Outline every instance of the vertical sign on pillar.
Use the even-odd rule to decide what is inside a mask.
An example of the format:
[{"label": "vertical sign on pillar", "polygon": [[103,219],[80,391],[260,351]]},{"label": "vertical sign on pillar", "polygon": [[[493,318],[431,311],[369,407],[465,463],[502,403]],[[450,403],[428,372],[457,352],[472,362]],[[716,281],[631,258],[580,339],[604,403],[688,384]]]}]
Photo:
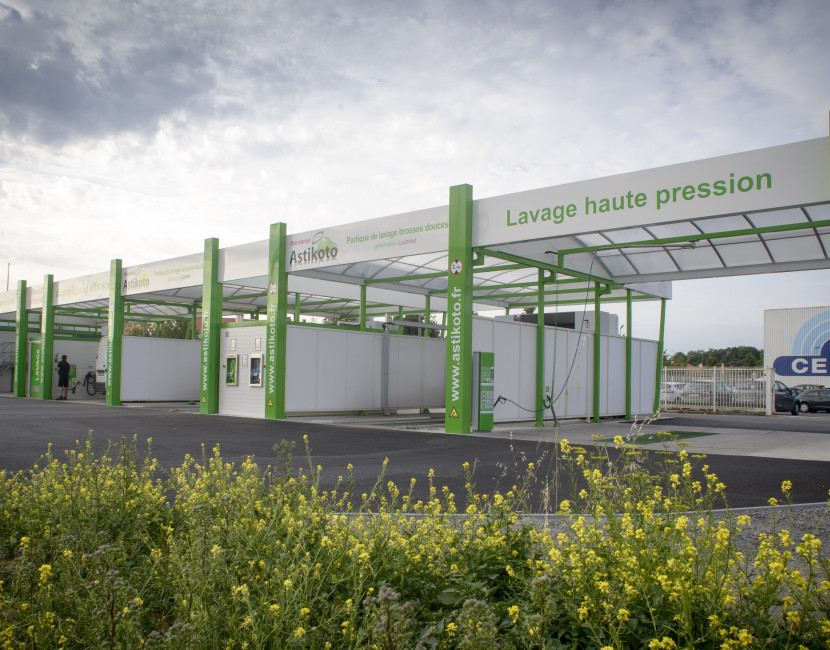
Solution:
[{"label": "vertical sign on pillar", "polygon": [[54,288],[53,277],[50,273],[44,276],[42,313],[41,320],[41,349],[38,372],[41,389],[40,398],[44,400],[51,400],[55,362],[53,358],[54,348]]},{"label": "vertical sign on pillar", "polygon": [[218,280],[219,247],[217,238],[205,239],[203,274],[201,349],[200,398],[200,413],[211,414],[218,414],[219,400],[220,327],[223,307],[223,298],[222,287]]},{"label": "vertical sign on pillar", "polygon": [[122,357],[122,344],[124,321],[124,298],[122,292],[123,276],[121,259],[114,259],[111,263],[109,290],[107,353],[106,405],[121,405],[121,379]]},{"label": "vertical sign on pillar", "polygon": [[469,433],[471,429],[472,351],[472,281],[473,277],[472,224],[472,186],[466,184],[450,187],[449,218],[447,318],[447,347],[445,412],[445,430],[450,433]]},{"label": "vertical sign on pillar", "polygon": [[28,346],[28,322],[27,299],[27,288],[25,280],[19,280],[18,284],[17,301],[17,321],[15,339],[14,397],[25,397],[26,393]]},{"label": "vertical sign on pillar", "polygon": [[268,273],[265,390],[265,419],[285,419],[285,387],[287,320],[287,277],[286,266],[287,246],[286,223],[275,223],[270,226]]}]

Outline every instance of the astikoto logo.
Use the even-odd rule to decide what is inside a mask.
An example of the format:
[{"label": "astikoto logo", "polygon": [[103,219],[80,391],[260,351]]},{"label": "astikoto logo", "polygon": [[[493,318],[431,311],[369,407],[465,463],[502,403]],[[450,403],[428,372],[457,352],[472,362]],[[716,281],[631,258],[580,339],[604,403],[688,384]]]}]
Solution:
[{"label": "astikoto logo", "polygon": [[338,246],[331,240],[325,236],[324,231],[320,231],[314,235],[310,242],[311,245],[301,250],[292,249],[288,265],[291,267],[300,266],[322,262],[335,260],[339,251]]}]

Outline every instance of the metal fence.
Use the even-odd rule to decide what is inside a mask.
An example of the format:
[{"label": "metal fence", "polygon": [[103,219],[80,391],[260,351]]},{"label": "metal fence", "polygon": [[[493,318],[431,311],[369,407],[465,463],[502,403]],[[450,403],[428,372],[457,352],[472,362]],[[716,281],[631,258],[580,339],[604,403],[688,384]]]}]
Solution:
[{"label": "metal fence", "polygon": [[663,368],[661,389],[661,411],[688,410],[766,412],[768,399],[774,377],[772,369],[712,367],[713,368]]}]

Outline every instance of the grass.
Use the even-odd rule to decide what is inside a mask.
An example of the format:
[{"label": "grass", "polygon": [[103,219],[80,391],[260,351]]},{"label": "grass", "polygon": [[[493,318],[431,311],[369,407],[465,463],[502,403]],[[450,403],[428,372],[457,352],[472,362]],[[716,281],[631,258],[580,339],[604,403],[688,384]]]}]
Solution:
[{"label": "grass", "polygon": [[475,467],[465,463],[466,494],[455,495],[428,476],[427,498],[413,498],[414,480],[402,489],[385,479],[385,462],[370,493],[354,494],[349,465],[333,490],[322,490],[307,439],[304,469],[293,470],[290,444],[277,445],[274,463],[263,468],[248,458],[238,465],[224,461],[218,448],[184,459],[180,466],[162,478],[149,448],[142,455],[133,438],[95,457],[90,440],[60,459],[47,452],[40,467],[13,475],[0,472],[0,647],[9,648],[167,647],[172,648],[636,648],[715,647],[826,648],[830,642],[830,565],[814,535],[792,540],[785,526],[792,486],[785,481],[770,532],[758,536],[750,552],[739,552],[732,540],[749,522],[747,515],[715,515],[715,509],[727,506],[724,486],[699,459],[680,452],[658,451],[656,464],[621,437],[591,453],[562,441],[554,459],[578,496],[555,505],[557,527],[541,528],[525,522],[527,495],[539,469],[529,461],[510,489],[485,495],[475,489]]}]

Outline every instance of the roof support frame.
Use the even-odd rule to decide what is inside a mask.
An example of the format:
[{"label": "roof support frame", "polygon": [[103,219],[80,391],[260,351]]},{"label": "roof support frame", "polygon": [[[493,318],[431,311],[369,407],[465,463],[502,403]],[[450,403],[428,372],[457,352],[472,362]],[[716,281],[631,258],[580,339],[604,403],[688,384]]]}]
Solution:
[{"label": "roof support frame", "polygon": [[812,222],[760,227],[713,233],[703,233],[696,235],[684,235],[653,240],[644,240],[619,244],[614,244],[567,249],[563,249],[557,252],[557,264],[563,267],[565,256],[578,253],[595,252],[606,250],[614,250],[622,248],[652,247],[666,245],[692,243],[704,240],[720,239],[793,231],[823,227],[830,227],[830,219]]}]

